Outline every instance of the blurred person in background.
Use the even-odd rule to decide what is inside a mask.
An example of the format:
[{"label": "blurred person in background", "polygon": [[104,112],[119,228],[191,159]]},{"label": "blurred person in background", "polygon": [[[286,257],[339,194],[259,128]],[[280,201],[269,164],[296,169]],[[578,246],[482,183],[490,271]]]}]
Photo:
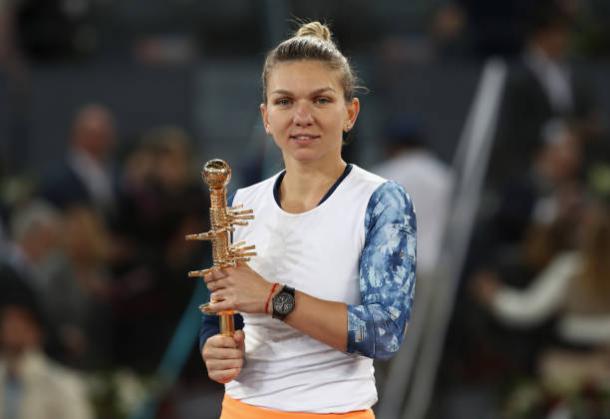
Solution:
[{"label": "blurred person in background", "polygon": [[49,359],[42,350],[44,335],[42,312],[32,294],[17,293],[4,300],[0,306],[0,419],[38,419],[43,418],[86,419],[93,418],[93,412],[87,399],[86,388],[83,381],[79,376]]},{"label": "blurred person in background", "polygon": [[209,203],[208,194],[203,191],[206,187],[196,167],[192,146],[192,140],[183,129],[175,127],[162,127],[150,134],[151,141],[156,149],[157,154],[156,175],[160,195],[163,206],[161,223],[157,225],[157,229],[161,230],[162,240],[164,246],[163,253],[164,266],[168,269],[167,276],[178,279],[182,277],[185,269],[193,262],[201,263],[201,254],[195,250],[195,245],[184,243],[184,236],[194,231],[205,231],[209,223]]},{"label": "blurred person in background", "polygon": [[75,117],[72,125],[69,151],[65,159],[60,165],[51,168],[52,172],[42,180],[41,191],[42,196],[59,208],[66,208],[72,205],[88,205],[94,208],[109,221],[116,212],[116,200],[115,181],[110,165],[116,141],[115,120],[110,110],[100,104],[90,104],[79,109]]},{"label": "blurred person in background", "polygon": [[[387,121],[383,134],[386,159],[372,169],[373,172],[387,179],[394,180],[408,191],[417,210],[417,235],[418,251],[417,255],[418,295],[413,308],[413,318],[426,319],[431,306],[430,302],[436,283],[434,276],[438,267],[444,236],[451,207],[454,177],[451,168],[436,155],[430,148],[421,122],[412,116],[404,114],[395,116]],[[383,376],[387,373],[392,364],[376,361],[375,369],[378,382],[383,383]]]},{"label": "blurred person in background", "polygon": [[191,138],[182,128],[171,126],[150,129],[128,154],[119,183],[117,222],[114,228],[115,237],[121,242],[122,253],[114,261],[114,270],[118,287],[117,314],[117,342],[123,342],[128,336],[133,344],[117,346],[120,362],[148,372],[155,367],[193,291],[195,283],[186,279],[184,274],[195,266],[200,266],[211,259],[209,244],[185,243],[184,235],[197,231],[206,231],[209,221],[209,199],[195,166]]},{"label": "blurred person in background", "polygon": [[384,135],[387,160],[373,168],[373,172],[385,178],[396,181],[408,190],[418,211],[418,273],[424,277],[432,275],[437,265],[443,237],[450,209],[453,183],[453,175],[449,166],[436,156],[428,146],[420,123],[407,115],[402,115],[393,118],[387,123]]},{"label": "blurred person in background", "polygon": [[[489,205],[476,223],[457,297],[458,304],[452,318],[453,326],[450,330],[447,346],[453,348],[446,356],[448,365],[444,372],[451,385],[447,393],[447,417],[477,417],[497,414],[495,400],[506,384],[533,373],[539,351],[552,339],[553,318],[549,318],[530,329],[517,329],[499,321],[477,302],[476,295],[472,293],[472,286],[482,277],[499,277],[504,285],[520,289],[526,288],[532,279],[558,254],[574,248],[578,222],[582,208],[583,187],[579,177],[582,164],[582,137],[580,132],[568,122],[557,120],[547,126],[535,152],[535,158],[527,170],[515,176],[502,188],[496,205]],[[470,399],[472,407],[466,403],[461,399]]]},{"label": "blurred person in background", "polygon": [[[499,258],[510,264],[523,264],[523,244],[531,245],[530,250],[534,250],[536,238],[532,231],[547,232],[560,225],[573,228],[579,216],[578,206],[583,194],[583,186],[581,178],[585,140],[578,128],[569,121],[555,119],[546,124],[542,131],[541,138],[533,154],[532,164],[527,170],[515,175],[502,186],[497,205],[487,207],[486,221],[482,221],[477,229],[474,243],[477,263],[486,264]],[[573,245],[573,241],[568,233],[564,240],[556,240],[549,244],[557,248]],[[538,269],[551,259],[538,255],[543,259],[535,263],[535,258],[530,260],[532,268]]]},{"label": "blurred person in background", "polygon": [[521,288],[527,287],[532,277],[540,272],[557,254],[574,248],[576,244],[577,228],[582,212],[582,204],[584,196],[584,186],[580,179],[583,157],[582,149],[583,143],[582,136],[574,127],[563,121],[557,120],[546,126],[542,141],[536,152],[533,164],[529,170],[521,176],[513,178],[504,188],[498,205],[487,223],[483,223],[477,228],[473,251],[476,255],[471,263],[478,264],[471,279],[476,282],[478,277],[484,277],[499,272],[505,272],[504,279],[506,284]]},{"label": "blurred person in background", "polygon": [[[4,242],[0,244],[0,294],[4,293],[5,286],[8,291],[16,289],[26,290],[34,294],[41,303],[43,310],[46,294],[56,275],[61,274],[56,263],[57,256],[61,251],[61,232],[63,220],[61,213],[44,201],[28,199],[13,208],[9,213],[9,233]],[[60,342],[57,338],[57,329],[51,318],[45,314],[47,334],[46,347],[53,356],[60,356],[63,350]]]},{"label": "blurred person in background", "polygon": [[531,328],[553,317],[557,317],[554,323],[555,339],[549,343],[540,354],[537,364],[537,371],[544,383],[557,388],[565,387],[579,390],[584,386],[602,387],[610,380],[610,205],[607,195],[590,197],[580,224],[578,249],[557,254],[544,270],[536,277],[526,289],[520,290],[505,286],[497,276],[479,276],[473,286],[476,297],[501,321],[514,328]]},{"label": "blurred person in background", "polygon": [[62,348],[60,359],[63,363],[79,369],[97,369],[109,366],[112,358],[112,318],[111,314],[114,283],[110,271],[109,258],[111,246],[110,236],[100,215],[93,208],[73,206],[66,210],[63,215],[62,242],[61,254],[57,258],[56,263],[58,272],[50,278],[50,282],[44,294],[44,304],[49,317],[56,329]]},{"label": "blurred person in background", "polygon": [[105,364],[108,360],[110,340],[109,301],[111,293],[111,284],[107,276],[107,256],[109,252],[109,239],[103,221],[93,209],[71,207],[62,213],[43,201],[33,201],[14,209],[11,218],[11,231],[13,241],[9,241],[7,247],[0,260],[5,269],[36,294],[48,322],[51,338],[50,352],[62,362],[81,368],[88,368]]},{"label": "blurred person in background", "polygon": [[[10,233],[0,249],[0,307],[20,305],[24,297],[28,303],[35,303],[37,327],[44,331],[44,341],[38,345],[41,352],[43,343],[45,355],[24,357],[24,383],[11,381],[20,388],[10,387],[14,392],[13,408],[17,408],[18,398],[23,398],[22,391],[32,393],[33,409],[39,409],[42,402],[47,403],[44,399],[38,400],[45,386],[52,386],[54,378],[47,377],[46,356],[63,365],[88,370],[109,366],[111,335],[108,331],[112,325],[107,316],[92,316],[100,310],[99,296],[102,292],[93,293],[96,278],[88,267],[93,263],[91,252],[101,252],[92,248],[91,242],[103,240],[103,231],[88,226],[87,218],[72,208],[66,213],[60,212],[48,203],[29,197],[11,206],[9,218]],[[11,316],[8,321],[15,324],[9,333],[16,339],[21,339],[21,316]],[[28,413],[31,407],[23,407],[26,416],[3,415],[4,401],[0,400],[0,417],[49,417],[45,415]],[[63,397],[68,403],[71,396],[62,396],[64,388],[48,391],[49,397]],[[56,417],[64,417],[62,413],[51,403],[49,415]],[[89,213],[92,218],[100,217],[91,209]],[[16,345],[15,340],[9,340],[9,349]],[[52,366],[50,376],[57,369],[61,374],[61,369]],[[107,303],[103,308],[108,312],[110,307]],[[0,399],[4,398],[3,390],[0,390]],[[30,404],[28,395],[23,402]],[[104,223],[98,218],[100,228]]]},{"label": "blurred person in background", "polygon": [[592,87],[588,83],[588,79],[571,60],[568,53],[575,21],[574,10],[567,6],[567,2],[559,0],[543,0],[530,5],[527,20],[529,29],[527,41],[520,59],[510,69],[499,121],[498,134],[490,162],[489,179],[493,187],[500,187],[513,177],[521,175],[531,163],[538,140],[546,124],[555,119],[559,118],[572,121],[584,135],[587,141],[596,141],[599,134],[599,112]]},{"label": "blurred person in background", "polygon": [[186,262],[180,252],[191,252],[193,247],[184,242],[183,231],[194,231],[198,228],[205,228],[201,223],[207,223],[208,203],[203,184],[195,166],[191,139],[184,130],[177,127],[160,127],[151,130],[144,135],[141,142],[135,145],[127,157],[119,183],[119,216],[116,224],[119,234],[135,249],[150,248],[149,262],[163,261],[166,266],[179,271]]},{"label": "blurred person in background", "polygon": [[35,291],[43,295],[47,289],[53,272],[53,257],[60,247],[60,237],[62,225],[62,215],[55,208],[43,201],[32,201],[19,208],[13,209],[10,221],[10,234],[9,239],[5,244],[4,250],[0,255],[0,262],[15,273],[20,279]]}]

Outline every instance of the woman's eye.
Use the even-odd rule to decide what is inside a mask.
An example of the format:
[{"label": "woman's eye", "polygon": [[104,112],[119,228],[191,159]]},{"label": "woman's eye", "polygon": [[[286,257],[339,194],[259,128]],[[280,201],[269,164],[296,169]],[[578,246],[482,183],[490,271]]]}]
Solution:
[{"label": "woman's eye", "polygon": [[291,102],[289,98],[280,98],[275,101],[276,106],[277,105],[282,106],[286,106],[290,104]]}]

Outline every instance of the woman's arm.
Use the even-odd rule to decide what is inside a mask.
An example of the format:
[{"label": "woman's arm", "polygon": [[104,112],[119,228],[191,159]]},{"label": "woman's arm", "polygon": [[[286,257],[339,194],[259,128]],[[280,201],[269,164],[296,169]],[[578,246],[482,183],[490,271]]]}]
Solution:
[{"label": "woman's arm", "polygon": [[[575,253],[565,253],[553,259],[547,267],[535,278],[530,286],[523,291],[500,285],[489,286],[482,280],[476,286],[480,294],[484,294],[479,297],[484,303],[488,305],[495,316],[507,325],[526,327],[533,326],[541,323],[560,307],[566,294],[570,280],[577,272],[579,265],[579,256]],[[492,289],[483,293],[479,291],[486,288]]]},{"label": "woman's arm", "polygon": [[372,358],[387,359],[397,352],[402,343],[412,308],[416,278],[416,219],[412,200],[396,182],[385,182],[372,196],[368,206],[365,222],[366,230],[366,239],[360,263],[360,285],[362,300],[361,305],[348,305],[348,352],[358,353]]},{"label": "woman's arm", "polygon": [[[207,307],[212,313],[230,309],[234,309],[240,312],[259,314],[264,313],[272,315],[271,301],[273,284],[265,279],[245,264],[241,264],[234,268],[227,268],[204,277],[211,292],[211,302]],[[295,309],[283,320],[288,324],[298,330],[338,350],[346,351],[347,335],[347,305],[343,303],[324,300],[312,296],[297,290],[295,294]],[[280,287],[276,287],[274,294],[280,292]]]},{"label": "woman's arm", "polygon": [[[415,237],[416,233],[415,216],[411,200],[400,186],[393,182],[386,182],[377,189],[370,199],[365,218],[366,238],[360,262],[361,305],[352,305],[320,299],[296,290],[295,296],[295,309],[283,320],[290,326],[338,350],[356,353],[373,358],[387,358],[398,350],[403,339],[412,304],[415,281]],[[264,306],[273,285],[244,264],[206,276],[205,280],[212,294],[209,309],[215,312],[232,309],[248,313],[269,313],[270,309]]]}]

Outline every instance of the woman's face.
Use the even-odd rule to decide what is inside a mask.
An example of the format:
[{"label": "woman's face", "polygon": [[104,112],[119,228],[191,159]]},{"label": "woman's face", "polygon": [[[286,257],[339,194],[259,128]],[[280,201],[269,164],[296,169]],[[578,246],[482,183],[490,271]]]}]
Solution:
[{"label": "woman's face", "polygon": [[266,132],[271,135],[282,152],[285,160],[293,160],[304,163],[310,162],[333,163],[341,159],[342,133],[352,128],[356,120],[359,109],[358,99],[353,99],[350,103],[346,103],[340,80],[341,75],[340,71],[330,69],[325,63],[314,60],[302,60],[276,64],[270,72],[267,82],[267,102],[260,105]]}]

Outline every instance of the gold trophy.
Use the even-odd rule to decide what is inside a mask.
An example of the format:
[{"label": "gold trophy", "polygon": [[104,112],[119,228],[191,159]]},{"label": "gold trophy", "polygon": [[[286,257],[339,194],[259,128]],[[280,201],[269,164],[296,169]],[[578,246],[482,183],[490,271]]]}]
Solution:
[{"label": "gold trophy", "polygon": [[[255,256],[254,245],[246,246],[244,242],[231,245],[231,234],[237,226],[245,226],[249,224],[246,220],[254,219],[253,210],[243,209],[239,206],[231,208],[227,207],[227,193],[226,186],[229,182],[231,175],[231,168],[224,160],[214,159],[207,162],[202,168],[202,177],[205,183],[209,186],[211,203],[210,212],[211,230],[203,233],[186,235],[186,240],[211,240],[213,255],[213,267],[206,269],[188,272],[188,277],[201,277],[214,270],[236,266],[238,261],[249,261],[251,256]],[[232,336],[235,330],[234,323],[234,317],[235,311],[231,310],[217,313],[220,317],[220,331],[223,336]],[[209,314],[206,309],[207,304],[203,304],[198,308],[205,314]]]}]

